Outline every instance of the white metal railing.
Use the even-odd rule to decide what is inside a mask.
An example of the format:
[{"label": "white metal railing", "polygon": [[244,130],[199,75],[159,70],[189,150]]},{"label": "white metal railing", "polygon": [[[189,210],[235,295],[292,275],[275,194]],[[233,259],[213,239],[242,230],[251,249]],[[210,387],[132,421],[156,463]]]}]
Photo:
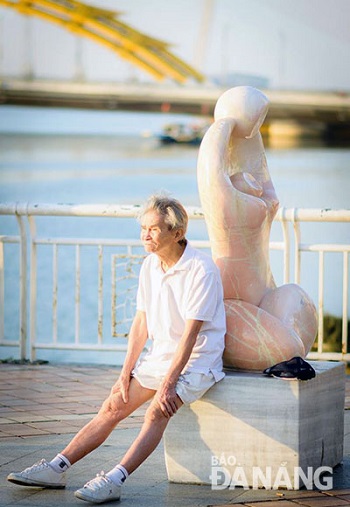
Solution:
[{"label": "white metal railing", "polygon": [[[100,351],[114,351],[125,352],[128,329],[135,310],[135,298],[139,266],[144,256],[141,242],[136,239],[113,239],[96,234],[92,237],[83,234],[79,227],[79,233],[72,236],[55,235],[55,226],[47,225],[48,232],[39,234],[37,224],[39,217],[98,218],[100,224],[108,218],[123,219],[135,219],[139,206],[8,203],[0,204],[0,216],[16,217],[17,233],[0,235],[0,346],[19,347],[19,358],[34,360],[38,349]],[[301,283],[301,257],[309,253],[316,253],[318,260],[317,278],[319,323],[317,349],[309,354],[310,359],[342,360],[350,362],[350,352],[347,345],[348,335],[350,224],[350,210],[292,209],[280,208],[275,221],[281,228],[282,240],[270,241],[270,250],[282,251],[283,283],[291,282],[291,263],[294,262],[293,279],[295,283]],[[337,288],[341,294],[342,343],[341,350],[329,352],[324,351],[324,333],[323,326],[325,291],[325,254],[342,254],[342,287]],[[5,323],[5,309],[8,297],[5,288],[9,283],[6,277],[7,264],[13,269],[13,258],[6,260],[5,245],[17,245],[19,256],[17,275],[19,288],[18,303],[19,337],[8,336]],[[74,259],[74,303],[73,322],[66,328],[63,341],[59,335],[61,318],[58,304],[68,296],[60,296],[62,264],[60,257],[62,250],[68,248],[69,253],[64,260]],[[80,315],[85,306],[82,302],[82,286],[87,278],[82,273],[83,267],[82,256],[89,248],[93,250],[97,265],[97,279],[93,291],[97,308],[89,313],[95,314],[92,324]],[[346,225],[345,243],[301,242],[301,224],[309,223],[317,224],[337,223]],[[43,280],[48,287],[42,298],[46,304],[51,299],[49,317],[47,308],[38,319],[38,292]],[[46,248],[51,250],[52,263],[44,268],[37,256]],[[187,207],[190,221],[204,219],[201,208]],[[38,331],[42,326],[43,319],[51,321],[50,336],[38,337]],[[81,337],[82,323],[90,328],[90,337],[87,342]],[[210,249],[209,241],[190,241],[197,248]],[[110,260],[110,279],[106,284],[106,260]],[[110,316],[106,314],[106,298],[110,304]],[[110,323],[110,330],[106,333],[106,320]],[[89,261],[89,272],[94,269]],[[67,336],[67,328],[73,335]],[[52,279],[48,282],[49,272]],[[67,312],[72,310],[67,305]]]}]

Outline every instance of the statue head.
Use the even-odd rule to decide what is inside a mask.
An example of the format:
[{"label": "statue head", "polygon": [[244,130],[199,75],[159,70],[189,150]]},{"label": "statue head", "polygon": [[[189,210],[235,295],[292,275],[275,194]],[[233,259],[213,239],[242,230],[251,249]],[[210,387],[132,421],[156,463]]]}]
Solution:
[{"label": "statue head", "polygon": [[251,138],[257,134],[266,116],[268,109],[268,98],[259,90],[249,86],[239,86],[230,89],[223,93],[219,98],[216,104],[214,114],[215,121],[220,119],[229,117],[236,120],[235,132],[238,137]]}]

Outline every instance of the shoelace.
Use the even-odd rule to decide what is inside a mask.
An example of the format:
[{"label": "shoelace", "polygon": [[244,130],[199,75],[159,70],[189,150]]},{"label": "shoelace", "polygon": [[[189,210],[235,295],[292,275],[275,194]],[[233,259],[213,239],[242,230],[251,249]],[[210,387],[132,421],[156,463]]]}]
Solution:
[{"label": "shoelace", "polygon": [[107,484],[111,486],[111,483],[110,479],[106,476],[104,472],[103,471],[99,474],[97,474],[95,478],[87,482],[84,486],[84,487],[88,487],[95,491],[96,491]]},{"label": "shoelace", "polygon": [[45,459],[40,460],[42,461],[36,463],[30,467],[29,467],[24,470],[24,474],[26,472],[38,471],[39,470],[47,467],[47,463]]}]

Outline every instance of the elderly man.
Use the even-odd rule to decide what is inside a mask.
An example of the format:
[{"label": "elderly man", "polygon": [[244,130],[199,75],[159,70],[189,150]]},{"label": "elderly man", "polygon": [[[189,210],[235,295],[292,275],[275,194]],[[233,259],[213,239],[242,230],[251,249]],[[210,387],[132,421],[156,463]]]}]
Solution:
[{"label": "elderly man", "polygon": [[[223,378],[222,363],[225,329],[225,315],[222,284],[219,271],[210,257],[194,249],[185,238],[188,220],[185,209],[177,200],[162,196],[152,196],[146,204],[140,217],[141,227],[141,239],[148,254],[141,268],[137,298],[137,312],[130,330],[128,352],[119,377],[97,415],[75,436],[65,449],[49,462],[44,460],[21,472],[9,474],[8,480],[20,485],[53,488],[65,488],[65,473],[67,469],[103,443],[117,425],[144,403],[152,399],[146,413],[140,433],[119,464],[106,474],[98,475],[75,493],[76,497],[96,504],[119,499],[121,486],[125,480],[156,448],[171,417],[175,415],[182,405],[191,403],[198,399],[211,387]],[[151,342],[151,347],[143,358],[141,354],[148,338]]]}]

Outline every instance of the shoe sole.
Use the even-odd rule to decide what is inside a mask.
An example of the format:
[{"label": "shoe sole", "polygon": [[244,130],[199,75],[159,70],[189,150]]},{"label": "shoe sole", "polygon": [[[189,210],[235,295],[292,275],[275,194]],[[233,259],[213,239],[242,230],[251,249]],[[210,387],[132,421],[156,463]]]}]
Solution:
[{"label": "shoe sole", "polygon": [[76,491],[74,494],[75,497],[88,502],[97,504],[111,502],[116,501],[120,501],[120,495],[118,498],[114,498],[103,500],[98,500],[88,496],[86,496],[82,493],[80,491]]},{"label": "shoe sole", "polygon": [[26,482],[26,480],[25,479],[7,478],[8,481],[15,484],[24,486],[41,488],[52,489],[63,489],[67,486],[64,484],[51,484],[35,483],[34,481]]}]

